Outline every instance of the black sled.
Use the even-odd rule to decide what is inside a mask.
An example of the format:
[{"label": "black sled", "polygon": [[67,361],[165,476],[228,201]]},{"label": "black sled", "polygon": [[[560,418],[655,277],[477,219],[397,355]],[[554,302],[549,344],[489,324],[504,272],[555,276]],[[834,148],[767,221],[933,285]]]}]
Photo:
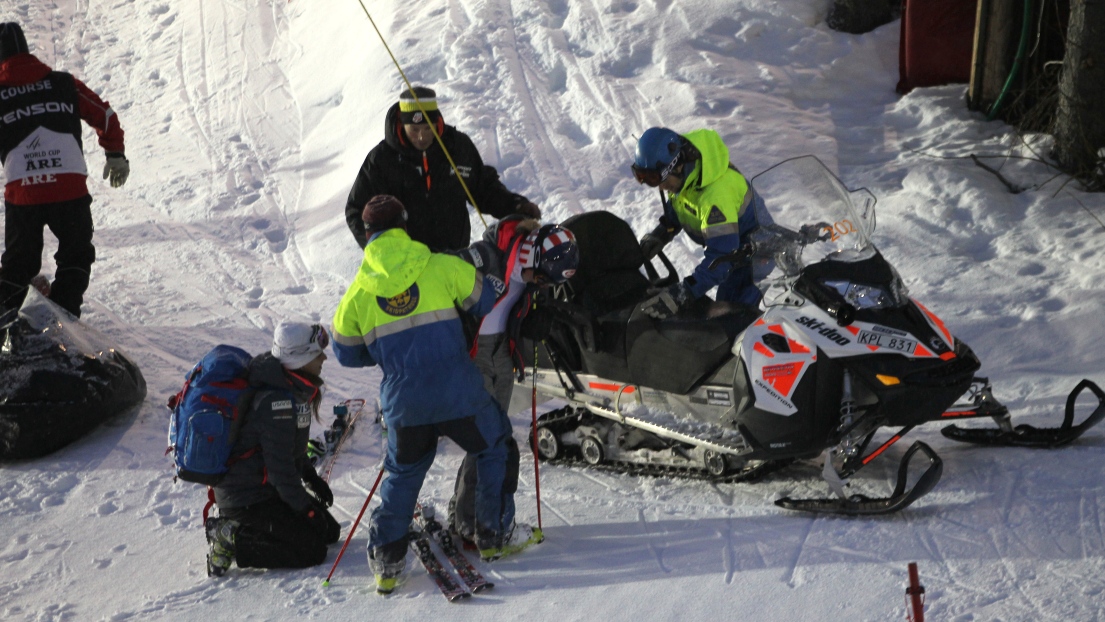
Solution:
[{"label": "black sled", "polygon": [[36,458],[51,453],[86,435],[101,423],[141,403],[146,396],[146,383],[138,367],[101,334],[79,321],[31,287],[20,310],[6,313],[0,321],[0,460]]}]

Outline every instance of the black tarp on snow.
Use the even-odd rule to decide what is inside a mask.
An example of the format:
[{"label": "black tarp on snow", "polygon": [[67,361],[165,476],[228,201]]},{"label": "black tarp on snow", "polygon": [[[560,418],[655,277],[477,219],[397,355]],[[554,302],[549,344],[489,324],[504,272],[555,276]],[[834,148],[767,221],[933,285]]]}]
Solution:
[{"label": "black tarp on snow", "polygon": [[31,287],[18,314],[10,313],[0,319],[0,459],[34,458],[50,453],[84,436],[102,422],[142,402],[146,394],[146,383],[138,367],[114,347],[108,338],[80,322]]}]

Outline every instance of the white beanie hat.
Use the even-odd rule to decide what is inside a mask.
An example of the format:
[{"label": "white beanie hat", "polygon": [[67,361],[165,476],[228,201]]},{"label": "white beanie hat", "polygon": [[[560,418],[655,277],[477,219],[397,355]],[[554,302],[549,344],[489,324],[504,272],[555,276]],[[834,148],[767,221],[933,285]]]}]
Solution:
[{"label": "white beanie hat", "polygon": [[298,369],[308,364],[324,351],[329,343],[329,337],[325,329],[319,323],[313,325],[285,320],[278,325],[274,334],[273,346],[271,352],[282,364],[286,368],[292,370]]}]

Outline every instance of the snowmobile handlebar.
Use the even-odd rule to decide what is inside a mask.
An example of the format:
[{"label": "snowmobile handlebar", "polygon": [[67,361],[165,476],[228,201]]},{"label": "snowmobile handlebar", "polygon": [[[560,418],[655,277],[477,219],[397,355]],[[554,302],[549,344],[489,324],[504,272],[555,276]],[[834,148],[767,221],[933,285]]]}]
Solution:
[{"label": "snowmobile handlebar", "polygon": [[754,257],[773,255],[779,266],[786,266],[785,272],[789,275],[796,274],[801,267],[800,258],[802,248],[807,245],[829,240],[832,234],[832,227],[827,221],[803,225],[797,232],[782,226],[771,224],[758,227],[748,234],[749,239],[736,250],[712,261],[709,267],[711,271],[727,261],[737,267],[747,265]]},{"label": "snowmobile handlebar", "polygon": [[678,280],[678,275],[674,266],[670,260],[661,249],[656,255],[660,260],[664,267],[667,274],[661,278],[650,260],[646,260],[643,265],[648,279],[652,288],[665,287],[674,283]]}]

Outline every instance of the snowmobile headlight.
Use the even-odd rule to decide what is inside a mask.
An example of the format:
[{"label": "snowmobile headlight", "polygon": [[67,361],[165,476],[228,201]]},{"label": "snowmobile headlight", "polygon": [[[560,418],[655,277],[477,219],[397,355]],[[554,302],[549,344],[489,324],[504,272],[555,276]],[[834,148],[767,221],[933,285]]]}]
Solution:
[{"label": "snowmobile headlight", "polygon": [[898,298],[885,288],[855,283],[848,281],[824,281],[824,285],[838,292],[850,304],[858,309],[872,309],[893,308],[899,306]]}]

